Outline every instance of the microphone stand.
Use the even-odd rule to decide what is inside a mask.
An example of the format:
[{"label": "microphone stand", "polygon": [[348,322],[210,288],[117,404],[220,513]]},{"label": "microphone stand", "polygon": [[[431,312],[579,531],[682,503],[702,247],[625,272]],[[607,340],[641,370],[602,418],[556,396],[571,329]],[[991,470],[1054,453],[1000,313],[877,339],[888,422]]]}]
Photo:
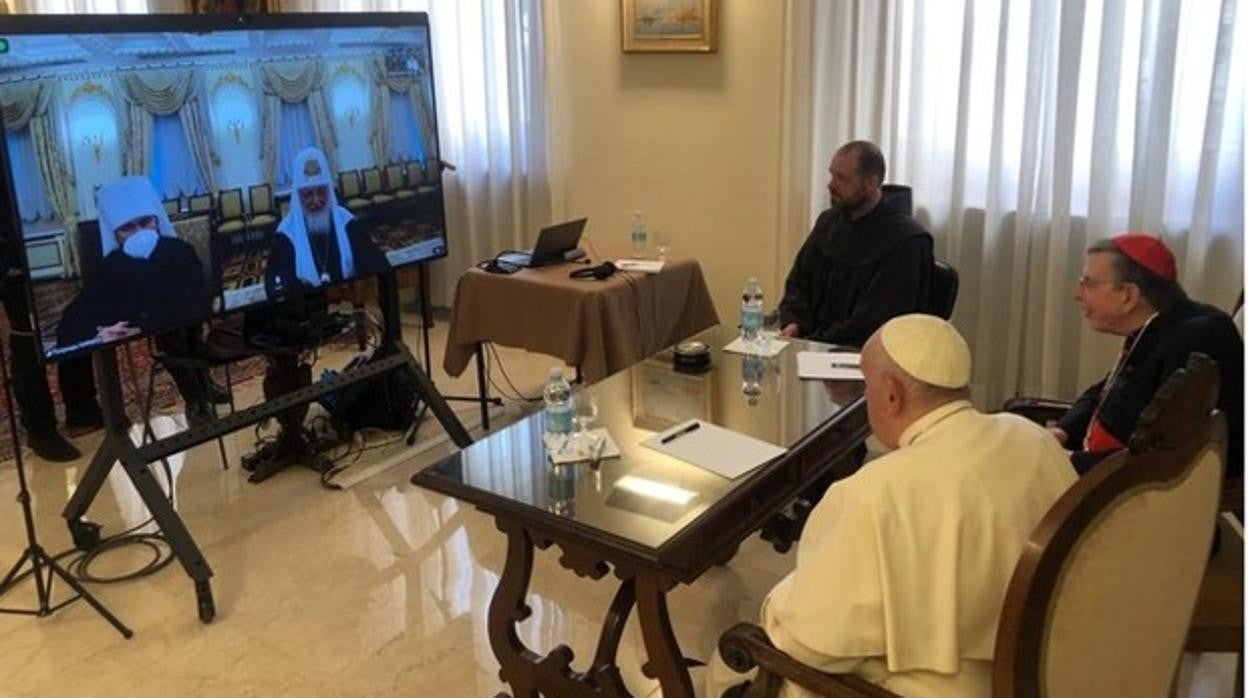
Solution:
[{"label": "microphone stand", "polygon": [[[0,614],[13,614],[45,617],[81,598],[90,605],[128,640],[134,633],[106,608],[52,557],[43,548],[38,542],[25,471],[14,408],[4,342],[0,340],[0,371],[19,485],[17,500],[22,509],[28,545],[15,564],[0,583],[0,598],[8,593],[21,581],[28,577],[34,580],[38,607],[33,609],[0,608]],[[52,601],[53,584],[57,576],[77,594],[54,605]],[[22,569],[30,563],[30,570],[23,574]]]}]

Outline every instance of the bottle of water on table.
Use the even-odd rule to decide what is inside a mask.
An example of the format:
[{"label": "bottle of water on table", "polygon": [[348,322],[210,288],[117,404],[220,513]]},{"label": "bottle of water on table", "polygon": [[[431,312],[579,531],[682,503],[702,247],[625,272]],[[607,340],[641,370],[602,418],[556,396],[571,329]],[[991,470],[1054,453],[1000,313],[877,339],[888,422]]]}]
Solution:
[{"label": "bottle of water on table", "polygon": [[756,277],[750,277],[743,290],[742,295],[741,318],[740,322],[741,338],[747,351],[759,351],[762,347],[761,331],[764,317],[763,302],[763,292]]},{"label": "bottle of water on table", "polygon": [[644,222],[642,210],[636,210],[634,214],[630,237],[632,248],[632,257],[635,259],[644,259],[646,255],[647,243],[647,233]]},{"label": "bottle of water on table", "polygon": [[543,391],[543,396],[545,404],[544,419],[544,429],[547,434],[566,436],[572,432],[573,422],[573,408],[571,396],[571,386],[563,377],[562,368],[555,367],[550,370],[550,377]]}]

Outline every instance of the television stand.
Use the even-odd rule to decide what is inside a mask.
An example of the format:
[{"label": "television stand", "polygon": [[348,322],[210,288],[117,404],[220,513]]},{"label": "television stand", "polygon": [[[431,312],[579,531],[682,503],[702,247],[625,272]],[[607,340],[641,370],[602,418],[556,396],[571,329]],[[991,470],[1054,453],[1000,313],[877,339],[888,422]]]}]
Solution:
[{"label": "television stand", "polygon": [[254,452],[243,456],[241,462],[243,469],[251,473],[247,480],[252,483],[259,483],[290,467],[304,467],[323,475],[333,469],[333,461],[317,450],[309,440],[305,429],[293,434],[284,427],[276,439],[263,445]]},{"label": "television stand", "polygon": [[416,386],[417,395],[424,401],[458,447],[470,446],[472,438],[402,340],[396,277],[392,270],[378,278],[379,303],[382,311],[383,335],[375,359],[359,367],[345,371],[333,382],[318,382],[152,442],[136,444],[127,433],[128,424],[115,347],[97,351],[93,356],[105,425],[105,438],[87,467],[63,513],[76,547],[87,552],[100,544],[100,526],[83,518],[99,493],[115,463],[119,462],[165,537],[174,554],[194,584],[199,620],[210,623],[216,612],[210,581],[213,573],[201,550],[150,468],[150,464],[177,453],[305,405],[344,388],[381,377],[393,371],[408,372]]}]

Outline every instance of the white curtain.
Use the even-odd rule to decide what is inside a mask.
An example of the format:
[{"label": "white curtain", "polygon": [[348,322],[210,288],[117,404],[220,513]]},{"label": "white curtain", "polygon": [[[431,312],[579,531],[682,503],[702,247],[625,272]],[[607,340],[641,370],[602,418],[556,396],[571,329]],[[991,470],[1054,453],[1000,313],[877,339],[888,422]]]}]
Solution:
[{"label": "white curtain", "polygon": [[541,0],[283,0],[284,11],[330,10],[427,11],[430,16],[439,135],[437,155],[458,169],[444,174],[449,258],[432,266],[432,301],[439,305],[450,305],[458,277],[475,263],[504,249],[526,246],[540,227],[550,222],[551,204],[547,150],[546,82],[543,60],[544,21]]},{"label": "white curtain", "polygon": [[13,183],[17,195],[19,212],[23,223],[53,218],[54,212],[41,177],[39,163],[29,123],[18,131],[5,131],[10,168],[14,174]]},{"label": "white curtain", "polygon": [[19,14],[139,14],[151,12],[185,12],[185,6],[181,0],[8,0],[5,4]]},{"label": "white curtain", "polygon": [[1187,2],[1176,0],[952,0],[933,4],[922,0],[789,0],[787,11],[784,124],[786,130],[782,172],[780,267],[786,269],[816,213],[826,205],[825,167],[837,145],[857,137],[877,141],[889,162],[888,180],[913,186],[916,213],[937,239],[937,253],[959,269],[962,285],[954,320],[971,344],[976,361],[976,401],[989,408],[1015,392],[1069,397],[1107,371],[1118,341],[1087,330],[1070,295],[1087,244],[1125,230],[1142,230],[1162,235],[1177,255],[1183,284],[1191,296],[1229,310],[1243,286],[1245,16],[1238,0]]}]

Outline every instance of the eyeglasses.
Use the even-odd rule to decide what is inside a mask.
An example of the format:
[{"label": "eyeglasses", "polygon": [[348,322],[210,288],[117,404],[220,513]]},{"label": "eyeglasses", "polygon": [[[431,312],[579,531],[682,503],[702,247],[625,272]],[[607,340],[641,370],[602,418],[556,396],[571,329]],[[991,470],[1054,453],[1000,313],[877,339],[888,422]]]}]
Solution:
[{"label": "eyeglasses", "polygon": [[1082,274],[1077,280],[1077,285],[1082,289],[1086,290],[1098,286],[1106,284],[1116,284],[1117,282],[1112,279],[1094,279]]},{"label": "eyeglasses", "polygon": [[120,226],[116,230],[116,234],[126,235],[130,235],[136,232],[140,229],[155,229],[159,223],[156,215],[147,215],[132,220]]}]

